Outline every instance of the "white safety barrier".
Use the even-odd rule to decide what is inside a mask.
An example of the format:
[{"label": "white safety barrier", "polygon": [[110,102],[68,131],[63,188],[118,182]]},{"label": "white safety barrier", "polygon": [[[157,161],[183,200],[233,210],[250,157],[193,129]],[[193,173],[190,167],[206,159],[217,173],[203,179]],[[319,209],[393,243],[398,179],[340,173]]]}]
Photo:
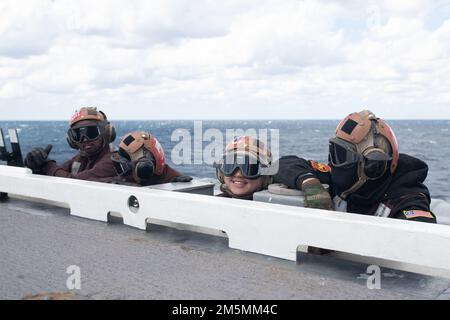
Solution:
[{"label": "white safety barrier", "polygon": [[[233,248],[295,261],[297,256],[297,248],[301,245],[305,245],[328,249],[354,255],[375,258],[383,267],[383,262],[387,260],[389,267],[450,278],[450,227],[446,226],[376,217],[248,201],[135,187],[123,186],[61,178],[33,175],[28,169],[0,166],[0,191],[32,198],[64,203],[69,206],[72,215],[107,222],[109,212],[116,212],[122,215],[124,224],[145,230],[148,220],[155,220],[225,231],[229,239],[229,246]],[[139,208],[129,207],[130,201],[134,197],[139,202]]]}]

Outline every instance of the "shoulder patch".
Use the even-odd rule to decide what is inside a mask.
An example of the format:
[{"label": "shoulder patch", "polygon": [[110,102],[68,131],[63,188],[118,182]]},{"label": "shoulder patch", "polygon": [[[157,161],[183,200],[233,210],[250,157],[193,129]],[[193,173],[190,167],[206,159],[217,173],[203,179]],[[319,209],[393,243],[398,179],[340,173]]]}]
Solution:
[{"label": "shoulder patch", "polygon": [[311,160],[310,163],[312,167],[315,171],[324,172],[322,173],[327,173],[331,172],[331,169],[328,165],[314,161]]},{"label": "shoulder patch", "polygon": [[431,212],[420,210],[404,210],[403,213],[407,219],[411,219],[420,217],[429,218],[433,219],[434,217]]}]

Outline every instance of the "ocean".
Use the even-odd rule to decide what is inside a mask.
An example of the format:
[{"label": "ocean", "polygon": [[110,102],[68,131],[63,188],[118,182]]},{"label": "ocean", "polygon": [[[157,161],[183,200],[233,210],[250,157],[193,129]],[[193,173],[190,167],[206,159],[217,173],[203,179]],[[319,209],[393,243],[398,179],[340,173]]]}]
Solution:
[{"label": "ocean", "polygon": [[[430,169],[426,184],[429,188],[433,198],[439,198],[450,201],[450,171],[448,167],[450,154],[450,121],[444,120],[394,120],[389,122],[397,137],[401,153],[405,153],[419,158],[427,163]],[[246,130],[279,129],[280,155],[296,155],[306,158],[326,162],[328,149],[328,139],[333,136],[339,120],[299,120],[255,121],[209,121],[202,121],[203,134],[207,129],[217,129],[225,135],[227,129],[233,130],[240,129]],[[7,137],[7,128],[17,128],[22,149],[23,156],[34,147],[44,147],[48,144],[53,144],[53,149],[49,157],[60,163],[74,155],[75,151],[70,148],[66,141],[67,121],[0,121],[0,126]],[[188,130],[194,137],[194,121],[112,121],[117,129],[118,138],[134,130],[147,130],[157,137],[165,150],[168,163],[186,174],[202,178],[215,178],[215,169],[210,165],[204,164],[191,164],[173,165],[171,154],[174,146],[180,143],[179,139],[172,141],[172,134],[180,129]],[[194,148],[194,141],[191,149],[201,153],[201,148]],[[206,148],[211,142],[205,141],[201,147]],[[114,143],[118,144],[119,138]]]}]

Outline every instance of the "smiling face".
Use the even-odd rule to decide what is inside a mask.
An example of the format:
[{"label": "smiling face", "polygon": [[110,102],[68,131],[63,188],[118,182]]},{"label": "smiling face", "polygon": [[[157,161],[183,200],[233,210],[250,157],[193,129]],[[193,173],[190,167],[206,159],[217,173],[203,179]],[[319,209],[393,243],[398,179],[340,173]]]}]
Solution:
[{"label": "smiling face", "polygon": [[[103,147],[103,136],[101,135],[96,139],[88,141],[84,136],[80,144],[79,142],[79,147],[80,151],[84,153],[89,157],[89,156],[97,154],[99,150]],[[77,123],[77,126],[81,126],[85,125],[87,126],[92,125],[96,125],[98,121],[89,120],[85,120]]]},{"label": "smiling face", "polygon": [[255,179],[248,179],[244,178],[242,174],[240,168],[233,173],[232,177],[224,177],[224,181],[227,188],[230,192],[238,196],[244,196],[252,194],[257,191],[262,187],[263,181],[262,177]]}]

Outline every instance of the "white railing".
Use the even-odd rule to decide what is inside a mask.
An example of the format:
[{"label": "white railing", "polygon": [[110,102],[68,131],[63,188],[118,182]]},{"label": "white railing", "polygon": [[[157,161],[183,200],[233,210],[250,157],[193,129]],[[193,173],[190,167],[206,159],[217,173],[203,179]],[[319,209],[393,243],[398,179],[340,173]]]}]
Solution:
[{"label": "white railing", "polygon": [[[175,192],[123,186],[53,177],[33,175],[28,169],[0,166],[0,191],[22,196],[67,204],[72,215],[100,221],[107,221],[109,212],[121,213],[124,224],[145,230],[147,222],[152,220],[194,226],[199,230],[221,230],[227,233],[230,248],[296,261],[298,247],[306,245],[343,252],[364,261],[403,270],[450,278],[450,226],[423,223],[296,207]],[[129,207],[130,197],[135,197],[139,203],[139,209]],[[369,257],[365,260],[360,256]]]}]

